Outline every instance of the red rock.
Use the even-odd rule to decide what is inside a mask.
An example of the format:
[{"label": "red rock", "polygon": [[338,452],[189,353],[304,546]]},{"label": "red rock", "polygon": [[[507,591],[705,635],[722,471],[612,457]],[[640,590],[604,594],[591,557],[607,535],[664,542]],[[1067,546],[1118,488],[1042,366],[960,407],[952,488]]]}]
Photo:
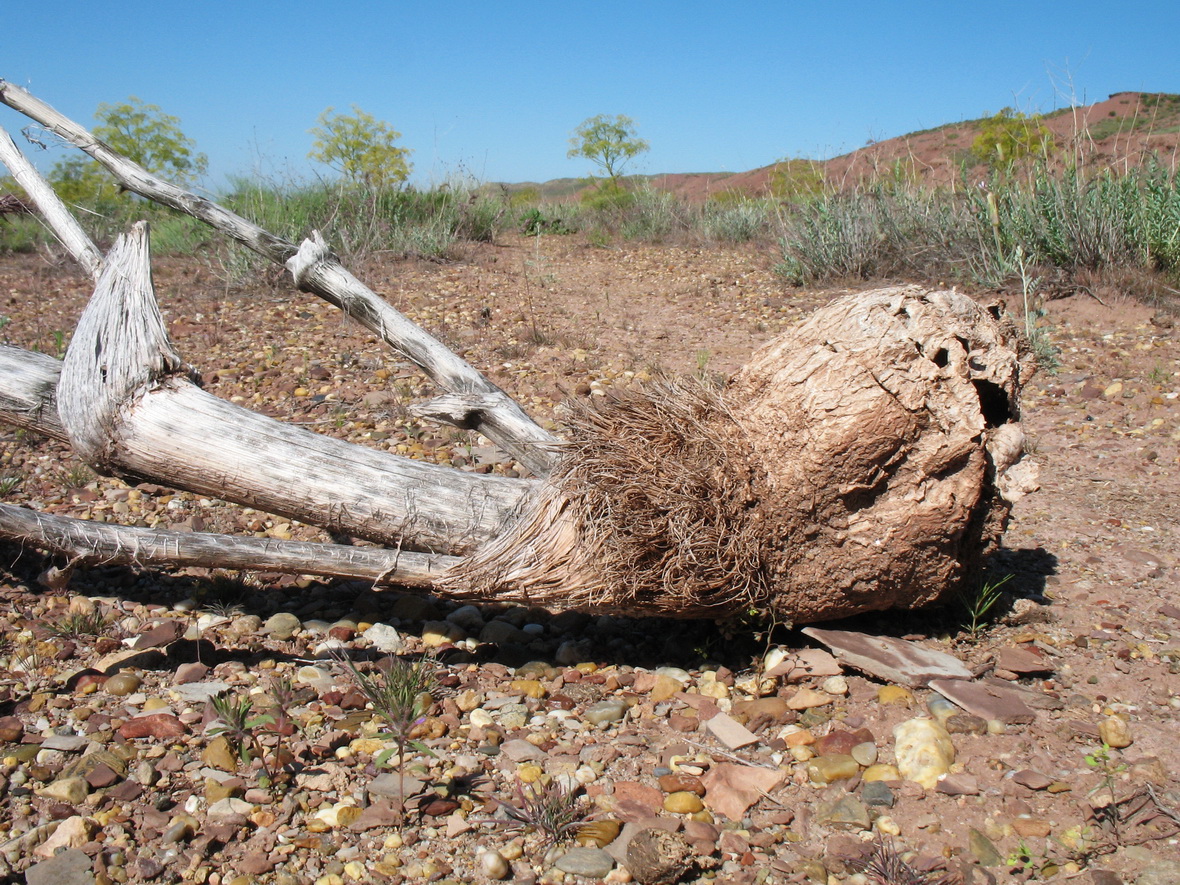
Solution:
[{"label": "red rock", "polygon": [[120,775],[105,763],[99,763],[87,773],[86,778],[87,783],[93,788],[98,789],[110,786],[115,783],[120,779]]},{"label": "red rock", "polygon": [[1026,724],[1035,721],[1036,713],[1023,701],[1027,692],[1022,692],[992,683],[985,684],[953,679],[934,679],[929,686],[969,712],[988,720],[995,719],[1008,724]]},{"label": "red rock", "polygon": [[135,717],[126,721],[119,729],[119,735],[126,739],[144,738],[148,737],[160,739],[178,737],[188,733],[186,726],[174,715],[167,713],[154,713]]},{"label": "red rock", "polygon": [[941,778],[936,785],[936,792],[952,796],[968,795],[972,796],[980,794],[977,779],[973,776],[966,773],[957,774],[949,774]]},{"label": "red rock", "polygon": [[234,865],[237,870],[249,876],[261,876],[272,871],[276,865],[276,861],[272,860],[268,852],[255,850],[246,852],[234,860]]},{"label": "red rock", "polygon": [[1031,790],[1037,791],[1046,789],[1054,782],[1053,779],[1039,772],[1029,769],[1024,769],[1014,773],[1012,777],[1013,781]]},{"label": "red rock", "polygon": [[138,650],[157,648],[168,645],[178,639],[183,635],[186,626],[178,620],[167,620],[154,625],[137,637],[132,647]]},{"label": "red rock", "polygon": [[1021,675],[1053,672],[1054,665],[1038,652],[1022,648],[1008,647],[999,650],[996,656],[996,668]]},{"label": "red rock", "polygon": [[873,734],[867,729],[859,729],[853,732],[845,731],[833,731],[817,739],[813,744],[812,748],[816,754],[821,756],[838,755],[850,755],[853,748],[863,743],[875,741]]},{"label": "red rock", "polygon": [[703,796],[705,792],[704,784],[698,777],[682,774],[669,774],[660,777],[658,782],[661,790],[667,793],[686,791],[694,793],[699,796]]},{"label": "red rock", "polygon": [[23,736],[24,732],[23,724],[19,718],[14,716],[7,716],[0,719],[0,741],[11,743],[19,742]]},{"label": "red rock", "polygon": [[175,673],[173,680],[174,684],[178,685],[196,682],[203,680],[209,671],[209,667],[199,662],[192,662],[179,665]]},{"label": "red rock", "polygon": [[379,801],[369,804],[350,826],[353,831],[363,831],[375,828],[382,828],[400,825],[401,821],[401,814],[390,802]]},{"label": "red rock", "polygon": [[663,796],[660,791],[653,787],[635,782],[623,781],[615,784],[614,793],[616,804],[616,815],[624,822],[641,820],[659,813],[663,806]]}]

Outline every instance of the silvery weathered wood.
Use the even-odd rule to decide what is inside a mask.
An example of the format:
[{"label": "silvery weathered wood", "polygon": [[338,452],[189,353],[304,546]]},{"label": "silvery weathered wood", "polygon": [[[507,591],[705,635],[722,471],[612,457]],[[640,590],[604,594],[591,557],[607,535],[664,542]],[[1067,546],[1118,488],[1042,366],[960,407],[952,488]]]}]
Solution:
[{"label": "silvery weathered wood", "polygon": [[7,132],[0,126],[0,160],[9,170],[16,181],[32,199],[68,250],[88,274],[95,276],[102,262],[101,254],[55,193],[16,146]]},{"label": "silvery weathered wood", "polygon": [[61,362],[47,355],[0,344],[0,421],[28,429],[61,440],[68,440],[68,436],[59,418],[56,402],[56,387],[61,373]]},{"label": "silvery weathered wood", "polygon": [[66,556],[73,562],[93,565],[111,563],[148,567],[197,567],[321,575],[371,581],[381,585],[431,586],[441,573],[458,561],[454,557],[379,548],[254,538],[212,533],[196,533],[132,527],[51,515],[0,503],[0,536]]},{"label": "silvery weathered wood", "polygon": [[399,546],[448,553],[466,553],[495,534],[532,486],[532,482],[466,473],[353,445],[279,422],[227,402],[202,391],[186,377],[184,364],[169,342],[152,290],[146,224],[140,223],[109,252],[95,290],[71,342],[58,386],[58,411],[74,448],[97,469],[124,476],[149,478],[182,489],[218,497],[319,526],[330,531]]}]

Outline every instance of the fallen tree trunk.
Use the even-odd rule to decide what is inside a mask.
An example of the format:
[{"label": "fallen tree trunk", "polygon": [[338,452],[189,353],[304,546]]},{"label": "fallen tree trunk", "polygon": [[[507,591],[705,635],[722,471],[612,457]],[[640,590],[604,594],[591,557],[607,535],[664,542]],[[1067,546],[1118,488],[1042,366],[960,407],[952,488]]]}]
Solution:
[{"label": "fallen tree trunk", "polygon": [[[41,355],[0,348],[0,418],[68,441],[89,463],[106,472],[212,495],[396,548],[380,550],[83,525],[10,507],[0,508],[0,536],[82,561],[299,571],[411,584],[451,598],[684,617],[718,617],[754,609],[773,611],[783,621],[805,622],[936,601],[955,591],[1001,535],[1012,502],[1036,485],[1023,451],[1018,395],[1034,367],[1012,324],[957,292],[898,286],[838,299],[765,348],[722,390],[672,381],[574,410],[565,442],[558,446],[497,389],[471,380],[467,365],[407,344],[425,333],[390,330],[370,300],[339,301],[453,392],[418,409],[438,420],[479,428],[543,474],[537,481],[477,475],[400,458],[291,427],[217,399],[198,388],[168,340],[153,297],[145,227],[123,238],[103,261],[95,291],[61,368]],[[207,202],[162,185],[23,93],[0,81],[0,98],[74,140],[141,191],[212,222],[290,266],[301,288],[353,298],[359,285],[328,254],[317,235],[296,249]]]}]

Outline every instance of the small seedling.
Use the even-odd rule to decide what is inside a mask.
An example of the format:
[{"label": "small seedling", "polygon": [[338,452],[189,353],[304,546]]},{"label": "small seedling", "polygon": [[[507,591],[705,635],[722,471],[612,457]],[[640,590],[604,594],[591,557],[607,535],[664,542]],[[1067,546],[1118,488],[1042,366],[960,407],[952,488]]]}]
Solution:
[{"label": "small seedling", "polygon": [[964,612],[962,628],[975,640],[990,621],[990,615],[1003,596],[1003,588],[1014,576],[1009,574],[995,581],[982,581],[974,594],[965,594],[962,601]]},{"label": "small seedling", "polygon": [[50,631],[59,636],[71,639],[80,639],[84,637],[99,637],[104,635],[113,623],[100,610],[96,609],[88,613],[74,612],[67,615],[55,623],[48,625]]},{"label": "small seedling", "polygon": [[496,803],[507,816],[507,820],[495,822],[511,831],[540,832],[546,844],[558,844],[572,838],[585,819],[587,811],[578,792],[569,790],[559,780],[550,780],[543,784],[539,782],[525,784],[518,780],[516,786],[517,801],[513,804],[497,799]]},{"label": "small seedling", "polygon": [[[429,748],[409,740],[409,734],[413,726],[425,718],[425,714],[433,702],[431,695],[437,684],[437,671],[435,662],[426,655],[411,664],[392,656],[388,661],[388,667],[379,667],[372,673],[363,673],[350,658],[341,655],[337,658],[348,669],[353,680],[372,705],[376,714],[387,722],[397,743],[399,787],[399,805],[404,824],[405,788],[405,763],[406,747],[410,745],[431,755]],[[379,755],[375,761],[379,766],[387,763],[393,752],[388,751]]]},{"label": "small seedling", "polygon": [[264,751],[258,736],[258,730],[274,723],[274,716],[267,714],[252,716],[252,702],[250,698],[223,694],[212,697],[211,702],[220,723],[210,728],[209,734],[225,737],[242,763],[249,765],[255,753],[262,763],[265,779],[264,786],[268,786],[273,780],[273,774],[266,760]]},{"label": "small seedling", "polygon": [[0,495],[7,495],[16,490],[25,478],[19,474],[11,473],[0,476]]},{"label": "small seedling", "polygon": [[870,885],[951,885],[959,880],[950,874],[939,871],[918,870],[905,861],[901,852],[897,849],[892,840],[878,836],[871,854],[866,859],[848,859],[848,866],[862,874]]}]

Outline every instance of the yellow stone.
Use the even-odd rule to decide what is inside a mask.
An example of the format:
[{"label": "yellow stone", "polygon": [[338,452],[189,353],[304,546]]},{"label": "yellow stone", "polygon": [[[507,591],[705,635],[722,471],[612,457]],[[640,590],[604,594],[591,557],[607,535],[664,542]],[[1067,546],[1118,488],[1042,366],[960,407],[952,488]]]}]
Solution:
[{"label": "yellow stone", "polygon": [[294,396],[299,397],[306,397],[310,395],[310,392],[307,388],[301,387],[295,389]]},{"label": "yellow stone", "polygon": [[794,694],[788,701],[788,707],[793,710],[800,710],[829,705],[833,702],[833,697],[825,692],[804,688]]},{"label": "yellow stone", "polygon": [[599,668],[597,664],[593,662],[583,662],[575,665],[574,669],[583,674],[584,675],[588,675],[596,672]]},{"label": "yellow stone", "polygon": [[663,806],[666,811],[677,814],[692,814],[702,811],[704,807],[700,797],[696,793],[689,791],[678,791],[669,794],[664,801]]},{"label": "yellow stone", "polygon": [[548,694],[545,688],[538,680],[526,679],[517,679],[510,682],[510,689],[513,691],[518,691],[528,698],[540,699],[544,698]]},{"label": "yellow stone", "polygon": [[359,806],[346,806],[338,809],[336,816],[337,822],[337,826],[344,827],[350,826],[354,822],[360,817],[363,811]]},{"label": "yellow stone", "polygon": [[1123,389],[1123,383],[1116,381],[1105,388],[1103,392],[1103,396],[1109,398],[1117,395],[1121,393]]},{"label": "yellow stone", "polygon": [[881,833],[886,835],[895,837],[901,835],[901,827],[890,817],[882,814],[875,822],[875,828]]},{"label": "yellow stone", "polygon": [[1100,737],[1104,743],[1113,748],[1120,749],[1127,747],[1133,742],[1129,727],[1124,720],[1116,716],[1111,716],[1100,723],[1099,728]]},{"label": "yellow stone", "polygon": [[367,871],[365,865],[358,861],[352,861],[344,865],[344,873],[350,878],[358,881],[366,877]]},{"label": "yellow stone", "polygon": [[882,705],[899,704],[911,705],[914,701],[913,695],[907,688],[897,685],[885,685],[878,689],[878,703]]},{"label": "yellow stone", "polygon": [[699,694],[714,699],[723,699],[729,696],[729,687],[724,683],[716,681],[714,674],[708,672],[702,676],[698,689]]},{"label": "yellow stone", "polygon": [[167,701],[161,698],[148,698],[144,703],[142,709],[145,711],[152,711],[164,709],[170,707]]},{"label": "yellow stone", "polygon": [[542,777],[543,769],[538,765],[530,763],[521,764],[517,772],[517,776],[523,783],[530,784],[534,783]]},{"label": "yellow stone", "polygon": [[375,755],[383,751],[389,744],[387,741],[374,738],[357,738],[350,742],[348,746],[351,751],[355,754],[362,754]]},{"label": "yellow stone", "polygon": [[672,677],[665,674],[658,674],[650,693],[650,698],[653,703],[659,703],[668,700],[684,689],[682,683]]},{"label": "yellow stone", "polygon": [[793,747],[810,745],[814,743],[816,739],[813,733],[806,729],[801,729],[782,735],[782,737],[788,747]]},{"label": "yellow stone", "polygon": [[863,782],[878,781],[897,781],[902,780],[900,773],[894,765],[882,763],[877,763],[867,767],[863,772],[861,776]]}]

